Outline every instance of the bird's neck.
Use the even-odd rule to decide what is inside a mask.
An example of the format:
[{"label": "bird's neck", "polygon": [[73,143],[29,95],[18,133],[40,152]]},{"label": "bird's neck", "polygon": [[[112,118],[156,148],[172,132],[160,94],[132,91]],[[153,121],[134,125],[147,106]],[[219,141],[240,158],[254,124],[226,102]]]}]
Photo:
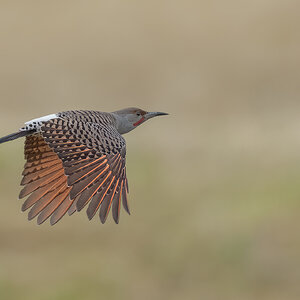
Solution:
[{"label": "bird's neck", "polygon": [[116,125],[117,131],[121,134],[125,134],[134,129],[136,127],[129,122],[125,116],[119,115],[113,112],[110,114],[112,114],[116,121]]}]

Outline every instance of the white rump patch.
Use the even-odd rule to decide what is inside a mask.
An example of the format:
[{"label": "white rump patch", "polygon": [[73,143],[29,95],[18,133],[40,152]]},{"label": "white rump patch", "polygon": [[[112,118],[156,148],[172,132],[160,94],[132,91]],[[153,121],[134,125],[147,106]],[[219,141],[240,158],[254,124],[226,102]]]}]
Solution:
[{"label": "white rump patch", "polygon": [[51,114],[46,116],[34,119],[27,122],[26,122],[24,127],[20,128],[20,131],[25,131],[34,130],[38,132],[39,131],[42,124],[42,123],[52,119],[58,118],[56,114]]},{"label": "white rump patch", "polygon": [[51,114],[46,116],[45,116],[31,120],[27,122],[25,122],[26,125],[35,124],[39,124],[40,122],[44,122],[58,117],[57,116],[56,114]]}]

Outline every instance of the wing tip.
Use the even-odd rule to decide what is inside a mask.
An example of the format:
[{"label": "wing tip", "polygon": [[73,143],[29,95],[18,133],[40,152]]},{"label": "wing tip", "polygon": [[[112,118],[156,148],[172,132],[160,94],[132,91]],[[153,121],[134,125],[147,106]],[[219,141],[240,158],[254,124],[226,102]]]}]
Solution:
[{"label": "wing tip", "polygon": [[41,225],[42,224],[47,220],[49,216],[47,218],[43,218],[41,214],[40,214],[37,219],[37,225]]},{"label": "wing tip", "polygon": [[119,218],[115,218],[113,215],[113,217],[115,224],[119,224]]},{"label": "wing tip", "polygon": [[95,214],[96,213],[91,213],[87,208],[86,213],[89,220],[90,221],[91,221]]},{"label": "wing tip", "polygon": [[104,224],[106,222],[106,218],[100,218],[101,223]]},{"label": "wing tip", "polygon": [[50,220],[50,225],[52,226],[59,222],[61,220],[62,216],[59,218],[58,218],[53,214],[52,213]]}]

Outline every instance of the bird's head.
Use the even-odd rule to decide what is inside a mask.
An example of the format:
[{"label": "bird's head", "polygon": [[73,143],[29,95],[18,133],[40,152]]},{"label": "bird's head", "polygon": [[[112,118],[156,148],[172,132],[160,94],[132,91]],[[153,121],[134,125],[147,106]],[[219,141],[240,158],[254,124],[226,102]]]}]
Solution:
[{"label": "bird's head", "polygon": [[167,115],[168,115],[168,113],[158,112],[148,112],[138,108],[127,108],[122,110],[116,111],[112,113],[116,118],[117,122],[117,129],[120,134],[124,134],[132,130],[143,123],[151,118],[158,116]]}]

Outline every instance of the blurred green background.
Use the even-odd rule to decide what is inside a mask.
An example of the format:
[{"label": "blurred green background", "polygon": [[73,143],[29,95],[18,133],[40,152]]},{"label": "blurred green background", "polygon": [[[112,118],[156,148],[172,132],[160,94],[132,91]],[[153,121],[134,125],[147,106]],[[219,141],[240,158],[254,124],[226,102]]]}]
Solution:
[{"label": "blurred green background", "polygon": [[54,227],[28,222],[26,214],[20,212],[21,203],[18,198],[23,162],[23,139],[0,146],[0,186],[1,190],[0,231],[0,299],[50,300],[55,299],[168,299],[240,300],[257,299],[265,300],[300,299],[300,100],[300,2],[291,0],[215,1],[123,1],[119,0],[101,1],[9,1],[1,0],[0,5],[0,135],[16,131],[27,120],[55,112],[72,109],[87,109],[111,111],[130,106],[169,112],[171,116],[154,119],[127,135],[127,169],[130,187],[130,203],[132,215],[128,216],[122,211],[120,225],[115,225],[111,219],[103,226],[96,217],[90,223],[84,213],[67,216]]}]

